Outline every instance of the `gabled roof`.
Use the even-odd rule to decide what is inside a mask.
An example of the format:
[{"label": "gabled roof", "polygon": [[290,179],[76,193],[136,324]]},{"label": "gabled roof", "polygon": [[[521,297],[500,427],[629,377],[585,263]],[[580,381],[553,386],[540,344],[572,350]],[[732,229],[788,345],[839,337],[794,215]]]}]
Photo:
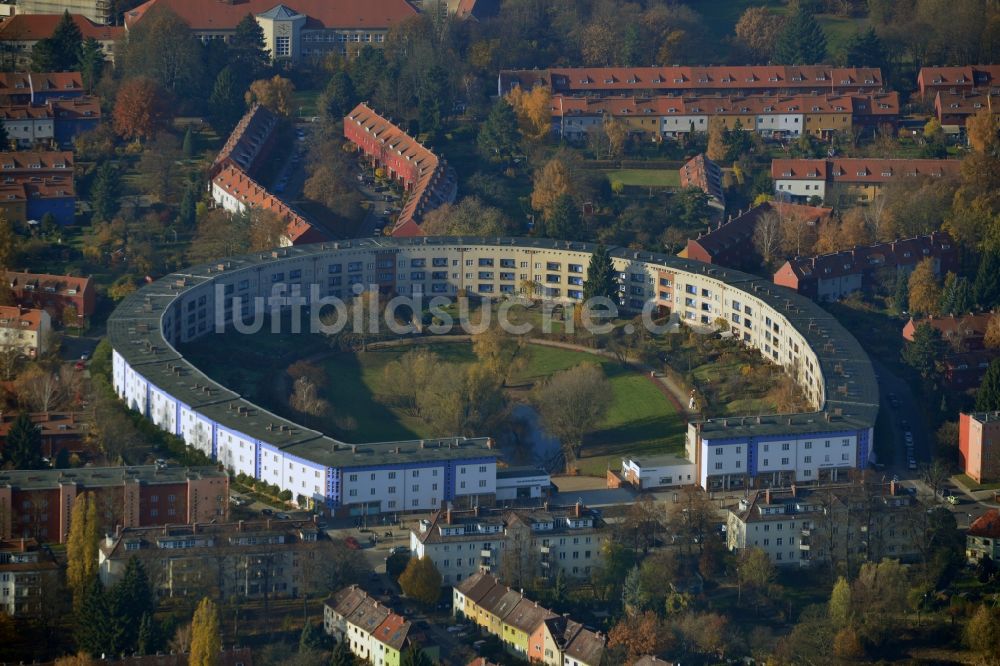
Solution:
[{"label": "gabled roof", "polygon": [[503,619],[504,624],[508,625],[518,630],[529,634],[534,632],[543,621],[557,616],[536,602],[522,597],[512,610]]},{"label": "gabled roof", "polygon": [[226,167],[215,176],[213,183],[249,208],[272,211],[286,221],[287,226],[284,236],[291,245],[326,240],[326,235],[319,229],[315,227],[282,200],[270,192],[235,166],[231,165]]},{"label": "gabled roof", "polygon": [[752,238],[758,222],[763,215],[773,211],[783,218],[817,224],[829,219],[833,212],[831,208],[819,207],[772,201],[763,203],[734,218],[720,224],[706,233],[699,234],[698,238],[689,240],[689,244],[694,243],[699,245],[712,257],[736,246],[745,246],[748,251],[752,251]]},{"label": "gabled roof", "polygon": [[1000,538],[1000,512],[996,509],[989,509],[988,511],[971,523],[970,527],[967,533],[968,536],[992,538]]},{"label": "gabled roof", "polygon": [[458,583],[455,587],[465,598],[474,603],[478,603],[488,592],[499,584],[498,580],[493,576],[484,572],[476,572]]},{"label": "gabled roof", "polygon": [[360,603],[346,618],[347,622],[358,627],[367,633],[372,634],[383,621],[390,615],[391,611],[377,602],[376,600],[369,598]]},{"label": "gabled roof", "polygon": [[0,306],[0,327],[5,328],[36,331],[40,330],[44,314],[44,310],[22,308],[18,306]]},{"label": "gabled roof", "polygon": [[257,160],[265,143],[270,139],[279,122],[279,117],[262,105],[256,104],[242,116],[214,160],[210,171],[214,175],[228,162],[232,162],[248,174],[254,175],[258,167]]},{"label": "gabled roof", "polygon": [[375,630],[372,634],[373,638],[395,650],[400,651],[405,648],[409,632],[411,627],[411,623],[401,616],[395,613],[390,613],[386,618]]},{"label": "gabled roof", "polygon": [[580,662],[593,666],[600,664],[605,646],[605,639],[603,635],[596,633],[585,628],[581,628],[570,640],[565,651],[566,656]]},{"label": "gabled roof", "polygon": [[992,113],[1000,113],[1000,106],[996,106],[1000,100],[995,101],[989,92],[975,92],[966,90],[961,92],[943,91],[938,91],[935,96],[934,106],[939,118],[946,115],[974,115],[983,109],[990,109]]},{"label": "gabled roof", "polygon": [[13,291],[31,291],[43,293],[53,293],[63,296],[72,296],[81,295],[91,287],[90,277],[33,273],[26,271],[14,271],[8,270],[3,274]]},{"label": "gabled roof", "polygon": [[357,609],[359,605],[369,598],[367,593],[356,585],[352,585],[333,594],[324,604],[329,607],[340,616],[346,618]]},{"label": "gabled roof", "polygon": [[812,257],[801,257],[788,261],[779,272],[787,266],[800,279],[829,279],[856,274],[883,267],[914,265],[926,257],[953,257],[957,251],[947,232],[933,232],[932,234],[866,246],[859,246],[854,249]]},{"label": "gabled roof", "polygon": [[983,337],[994,314],[988,311],[987,313],[968,314],[959,316],[930,317],[919,319],[911,318],[904,328],[904,338],[912,342],[912,332],[920,325],[925,323],[941,333],[944,338],[960,335],[964,337]]},{"label": "gabled roof", "polygon": [[0,152],[0,178],[5,174],[19,171],[34,172],[51,170],[72,172],[74,165],[74,156],[72,151],[18,151],[16,152]]},{"label": "gabled roof", "polygon": [[[308,17],[306,27],[310,29],[363,29],[384,30],[417,14],[416,9],[405,0],[290,0],[280,5],[286,9]],[[234,30],[236,26],[247,14],[260,15],[276,9],[276,0],[244,0],[237,2],[223,2],[212,0],[149,0],[134,9],[124,12],[125,24],[128,29],[133,28],[153,7],[164,7],[175,13],[195,31]]]},{"label": "gabled roof", "polygon": [[926,176],[939,177],[960,175],[962,161],[955,159],[889,159],[867,158],[833,158],[828,160],[806,159],[773,159],[771,167],[771,175],[774,180],[824,180],[829,182],[852,183],[858,184],[871,183],[877,184],[897,181],[902,179]]},{"label": "gabled roof", "polygon": [[792,89],[812,90],[877,89],[883,86],[881,71],[877,68],[841,68],[822,65],[808,66],[702,66],[558,68],[539,70],[501,70],[500,75],[501,89],[505,92],[517,85],[528,87],[538,84],[549,85],[554,91],[583,92],[595,90],[650,90],[757,89],[761,90]]},{"label": "gabled roof", "polygon": [[[36,41],[52,36],[58,23],[62,18],[62,14],[17,14],[0,23],[0,41]],[[125,28],[120,26],[109,26],[98,24],[79,14],[71,14],[71,18],[81,32],[83,39],[93,38],[99,41],[114,41],[124,36]]]}]

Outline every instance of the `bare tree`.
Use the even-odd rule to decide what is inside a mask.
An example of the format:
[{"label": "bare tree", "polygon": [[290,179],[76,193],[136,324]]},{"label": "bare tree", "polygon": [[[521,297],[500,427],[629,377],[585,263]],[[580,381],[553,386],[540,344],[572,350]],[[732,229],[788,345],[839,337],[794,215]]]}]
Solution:
[{"label": "bare tree", "polygon": [[782,239],[782,228],[780,215],[773,211],[769,211],[762,214],[758,220],[754,230],[753,239],[754,246],[760,255],[764,265],[770,265],[779,255]]},{"label": "bare tree", "polygon": [[863,212],[865,221],[871,232],[874,242],[880,242],[885,240],[892,222],[892,217],[889,208],[889,198],[883,195],[876,195],[868,205],[864,207]]},{"label": "bare tree", "polygon": [[584,435],[594,429],[604,416],[611,404],[612,396],[610,383],[598,365],[582,364],[565,371],[555,374],[534,390],[532,400],[541,417],[544,428],[560,440],[567,463],[579,457]]}]

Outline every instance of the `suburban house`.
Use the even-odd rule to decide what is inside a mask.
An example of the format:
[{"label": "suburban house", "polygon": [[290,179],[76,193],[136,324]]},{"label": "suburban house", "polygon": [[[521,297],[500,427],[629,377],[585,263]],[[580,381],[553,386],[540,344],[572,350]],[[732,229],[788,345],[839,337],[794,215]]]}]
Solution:
[{"label": "suburban house", "polygon": [[101,113],[100,100],[93,96],[82,96],[84,97],[50,99],[46,103],[52,110],[54,118],[54,138],[59,146],[69,146],[78,134],[96,129],[101,119]]},{"label": "suburban house", "polygon": [[100,541],[98,552],[98,574],[105,587],[111,587],[122,579],[130,559],[137,557],[145,567],[156,596],[162,598],[187,598],[218,594],[223,598],[259,599],[265,596],[295,598],[318,592],[323,585],[317,567],[322,566],[326,548],[332,546],[325,532],[317,528],[312,521],[281,521],[268,519],[259,521],[240,521],[236,523],[216,523],[166,524],[161,527],[127,527],[115,530]]},{"label": "suburban house", "polygon": [[961,413],[959,421],[959,463],[965,474],[978,483],[989,483],[1000,480],[1000,412],[978,412],[976,413]]},{"label": "suburban house", "polygon": [[498,95],[503,96],[515,87],[531,88],[540,85],[549,87],[554,94],[575,95],[699,95],[802,94],[848,94],[880,91],[883,87],[882,73],[879,68],[843,68],[824,65],[806,66],[687,66],[556,68],[532,70],[501,70],[498,79]]},{"label": "suburban house", "polygon": [[933,99],[937,93],[954,91],[955,93],[976,92],[987,92],[1000,86],[1000,64],[991,65],[939,66],[921,67],[917,77],[917,83],[922,99]]},{"label": "suburban house", "polygon": [[189,0],[150,0],[124,13],[125,27],[130,30],[155,8],[166,8],[178,15],[190,27],[193,34],[203,41],[215,39],[231,39],[239,22],[251,13],[264,32],[265,46],[274,60],[295,62],[307,58],[320,60],[331,53],[355,57],[364,46],[383,47],[389,29],[416,15],[417,11],[407,0],[298,0],[246,0],[239,2],[193,2]]},{"label": "suburban house", "polygon": [[12,617],[36,616],[40,615],[44,605],[53,603],[58,592],[56,586],[59,580],[59,566],[50,550],[42,548],[35,539],[18,538],[16,539],[0,539],[0,611]]},{"label": "suburban house", "polygon": [[702,152],[684,164],[679,171],[680,179],[680,187],[685,188],[696,188],[704,192],[709,198],[709,205],[717,209],[720,214],[725,211],[725,197],[722,180],[722,169]]},{"label": "suburban house", "polygon": [[12,152],[0,152],[0,177],[43,175],[72,175],[74,167],[74,156],[72,151],[16,151]]},{"label": "suburban house", "polygon": [[951,387],[960,390],[978,388],[991,361],[1000,354],[997,350],[987,349],[984,344],[985,332],[994,313],[981,313],[957,316],[931,317],[917,320],[912,317],[904,327],[902,333],[904,340],[912,342],[918,326],[926,323],[941,334],[942,339],[948,346],[943,359],[945,381]]},{"label": "suburban house", "polygon": [[704,232],[699,232],[698,237],[687,241],[687,245],[681,256],[686,258],[738,269],[750,270],[759,268],[761,260],[753,239],[757,224],[761,217],[768,214],[775,214],[781,219],[794,219],[804,224],[816,227],[830,218],[833,209],[775,201],[767,201],[718,223]]},{"label": "suburban house", "polygon": [[[41,455],[54,461],[59,452],[64,450],[70,454],[83,454],[87,448],[85,441],[89,428],[88,414],[83,412],[34,412],[27,414],[39,432],[41,440]],[[0,413],[0,451],[6,446],[6,438],[13,423],[18,418],[18,414],[11,412]]]},{"label": "suburban house", "polygon": [[811,298],[822,300],[835,300],[870,286],[876,274],[887,269],[909,272],[925,258],[933,259],[936,274],[943,275],[957,266],[958,256],[956,247],[947,232],[933,232],[929,235],[859,247],[835,253],[810,257],[799,257],[786,261],[775,273],[773,279],[774,283],[794,290]]},{"label": "suburban house", "polygon": [[48,345],[48,338],[51,331],[51,318],[45,310],[24,308],[20,306],[0,306],[0,350],[16,350],[21,354],[29,358],[36,358],[46,350]]},{"label": "suburban house", "polygon": [[387,119],[379,115],[362,102],[344,118],[344,135],[377,166],[385,169],[388,178],[398,181],[407,192],[402,208],[391,230],[390,235],[407,236],[423,235],[419,225],[423,215],[441,205],[454,202],[457,192],[457,180],[454,171],[447,163]]},{"label": "suburban house", "polygon": [[883,186],[891,183],[912,181],[910,179],[959,177],[962,160],[850,158],[832,158],[828,159],[773,159],[771,167],[771,175],[775,185],[775,196],[780,199],[796,202],[804,202],[817,195],[828,204],[840,206],[873,201]]},{"label": "suburban house", "polygon": [[1000,512],[996,509],[988,509],[983,515],[972,521],[966,535],[966,555],[968,563],[973,564],[988,556],[995,562],[1000,559]]},{"label": "suburban house", "polygon": [[934,103],[935,113],[938,120],[944,128],[964,128],[968,119],[978,113],[983,109],[987,109],[994,114],[1000,113],[1000,109],[993,104],[993,96],[997,93],[969,91],[960,92],[940,91],[935,96]]},{"label": "suburban house", "polygon": [[[752,548],[763,549],[775,565],[808,566],[834,559],[878,562],[885,558],[907,560],[917,556],[914,535],[903,519],[906,510],[914,504],[913,497],[893,482],[804,488],[793,485],[787,490],[759,490],[748,498],[741,499],[737,508],[729,510],[726,525],[727,548],[734,552]],[[822,455],[821,449],[813,455]]]},{"label": "suburban house", "polygon": [[[77,72],[55,72],[45,73],[23,72],[2,72],[0,76],[0,105],[35,104],[43,104],[54,98],[72,98],[82,96],[84,92],[81,74]],[[4,32],[15,19],[0,23],[0,43],[2,43]]]},{"label": "suburban house", "polygon": [[72,507],[76,497],[87,492],[92,493],[99,502],[102,533],[112,533],[117,526],[132,527],[157,526],[225,520],[228,513],[229,476],[215,467],[187,468],[156,466],[90,467],[73,469],[23,470],[0,470],[0,510],[0,538],[34,537],[40,541],[64,543],[67,538]]},{"label": "suburban house", "polygon": [[14,294],[16,302],[23,307],[40,308],[48,311],[51,317],[67,324],[63,312],[68,306],[76,310],[77,325],[82,325],[94,312],[96,305],[96,289],[89,277],[35,273],[28,271],[19,271],[7,270],[4,276]]},{"label": "suburban house", "polygon": [[532,569],[537,577],[553,578],[560,569],[567,577],[586,578],[599,563],[602,545],[610,537],[604,521],[580,504],[569,507],[554,507],[547,504],[542,507],[530,509],[497,510],[477,507],[469,511],[443,510],[420,522],[419,529],[410,531],[410,549],[414,557],[429,557],[441,573],[444,585],[453,585],[480,571],[498,571],[504,558],[519,557],[526,569]]},{"label": "suburban house", "polygon": [[574,665],[579,666],[598,666],[603,656],[606,640],[603,635],[555,613],[526,598],[523,594],[504,585],[491,574],[479,572],[453,587],[453,615],[473,622],[485,632],[498,637],[510,653],[523,659],[552,666]]},{"label": "suburban house", "polygon": [[737,96],[663,96],[645,97],[553,95],[550,106],[553,119],[553,133],[568,140],[583,140],[592,129],[600,127],[606,117],[615,118],[625,123],[630,135],[646,140],[659,140],[675,138],[697,132],[707,132],[711,119],[719,119],[728,130],[753,131],[768,139],[793,139],[806,134],[827,140],[836,132],[849,132],[854,127],[873,127],[895,123],[899,113],[898,93],[871,93],[862,94],[777,96],[765,95]]},{"label": "suburban house", "polygon": [[425,623],[408,620],[380,603],[355,584],[332,594],[324,603],[324,629],[327,634],[336,638],[338,642],[345,641],[354,655],[375,666],[399,666],[402,654],[413,645],[418,646],[430,660],[437,660],[440,655],[439,647],[432,644]]},{"label": "suburban house", "polygon": [[[0,57],[5,64],[14,67],[29,67],[31,62],[31,52],[36,42],[52,36],[63,15],[62,9],[49,13],[22,13],[22,2],[17,5],[18,13],[0,23]],[[71,9],[71,18],[80,30],[83,41],[92,38],[99,43],[107,60],[113,61],[115,44],[125,36],[125,28],[121,26],[105,25],[103,21],[95,21],[80,13],[74,13]],[[105,0],[90,0],[96,2],[107,4]]]}]

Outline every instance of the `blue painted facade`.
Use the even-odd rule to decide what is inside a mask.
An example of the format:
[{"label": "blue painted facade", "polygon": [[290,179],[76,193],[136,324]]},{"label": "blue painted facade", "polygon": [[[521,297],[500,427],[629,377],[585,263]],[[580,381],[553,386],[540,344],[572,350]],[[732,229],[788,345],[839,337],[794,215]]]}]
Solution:
[{"label": "blue painted facade", "polygon": [[26,205],[26,215],[29,220],[41,220],[47,213],[51,213],[58,224],[64,226],[73,224],[75,220],[75,206],[76,196],[54,197],[39,197],[29,194]]},{"label": "blue painted facade", "polygon": [[76,136],[82,133],[93,130],[98,126],[100,119],[96,117],[88,118],[61,119],[57,117],[54,121],[54,137],[57,143],[62,146],[71,144]]}]

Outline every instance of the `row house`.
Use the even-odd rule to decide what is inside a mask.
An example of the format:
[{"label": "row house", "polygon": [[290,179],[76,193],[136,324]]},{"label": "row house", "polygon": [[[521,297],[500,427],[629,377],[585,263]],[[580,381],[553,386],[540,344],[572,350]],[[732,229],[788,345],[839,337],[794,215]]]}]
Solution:
[{"label": "row house", "polygon": [[774,182],[774,196],[781,200],[804,203],[813,197],[819,197],[829,205],[846,206],[873,201],[886,184],[901,182],[905,183],[925,178],[958,178],[961,172],[961,160],[853,158],[804,159],[773,159],[771,166],[771,176]]},{"label": "row house", "polygon": [[498,637],[510,653],[522,659],[551,666],[598,666],[603,659],[606,640],[605,636],[589,629],[565,616],[558,615],[525,597],[523,593],[507,587],[490,573],[476,573],[455,586],[453,590],[453,616],[475,623],[483,632]]},{"label": "row house", "polygon": [[409,620],[378,601],[356,585],[352,585],[333,594],[324,602],[324,631],[339,642],[345,642],[356,657],[374,666],[399,666],[402,654],[416,645],[429,660],[438,661],[440,654],[439,647],[430,643],[429,629],[425,623]]},{"label": "row house", "polygon": [[998,357],[996,350],[986,348],[984,341],[987,328],[995,313],[971,313],[966,315],[939,317],[929,317],[922,319],[911,318],[903,328],[902,335],[905,341],[912,342],[918,326],[925,323],[940,333],[943,341],[948,344],[941,360],[944,378],[947,385],[960,391],[978,388],[992,360]]},{"label": "row house", "polygon": [[940,92],[953,92],[958,93],[982,91],[1000,86],[1000,65],[993,64],[989,65],[942,66],[929,66],[920,68],[917,78],[917,84],[922,99],[932,99]]},{"label": "row house", "polygon": [[808,297],[819,300],[837,300],[871,285],[878,272],[888,269],[900,272],[910,272],[925,258],[932,258],[936,275],[944,275],[958,266],[958,251],[947,232],[933,232],[928,235],[865,246],[859,246],[849,250],[810,257],[798,257],[787,261],[775,272],[773,279],[774,283],[794,290]]},{"label": "row house", "polygon": [[74,156],[72,151],[18,151],[8,152],[0,152],[0,176],[35,176],[42,175],[49,176],[72,175],[74,171]]},{"label": "row house", "polygon": [[110,588],[123,578],[129,561],[135,557],[144,565],[154,594],[161,598],[187,598],[216,595],[220,598],[258,599],[267,597],[298,598],[319,592],[322,587],[322,568],[335,544],[311,521],[269,520],[180,525],[171,524],[160,527],[129,527],[118,529],[101,540],[98,551],[98,575],[105,587]]},{"label": "row house", "polygon": [[280,239],[280,245],[287,246],[320,242],[328,239],[325,232],[305,219],[301,214],[249,176],[237,166],[225,166],[212,180],[211,187],[213,201],[225,210],[234,214],[248,214],[251,210],[268,211],[277,215],[286,223],[286,228]]},{"label": "row house", "polygon": [[880,68],[833,67],[826,65],[804,66],[745,66],[592,67],[584,68],[552,68],[537,70],[501,70],[498,79],[498,95],[503,96],[516,87],[531,88],[540,85],[550,88],[553,93],[573,96],[697,94],[701,95],[798,94],[836,94],[874,92],[880,91],[884,85]]},{"label": "row house", "polygon": [[36,540],[28,538],[0,539],[0,611],[11,617],[28,617],[41,615],[45,605],[55,603],[59,588],[59,566],[50,550],[41,546]]},{"label": "row house", "polygon": [[212,40],[232,40],[240,20],[251,14],[263,31],[265,46],[274,62],[298,62],[304,59],[320,60],[332,53],[355,58],[363,47],[383,48],[389,29],[417,15],[417,10],[405,0],[343,0],[336,2],[325,0],[286,0],[280,4],[272,0],[244,0],[240,2],[192,2],[188,0],[149,0],[124,13],[125,29],[132,30],[153,8],[163,8],[176,14],[188,25],[195,36],[205,42]]},{"label": "row house", "polygon": [[67,99],[61,98],[49,98],[44,103],[30,104],[11,104],[0,106],[0,119],[11,141],[20,147],[27,148],[43,144],[69,145],[77,134],[96,128],[101,118],[100,102],[94,97],[85,96]]},{"label": "row house", "polygon": [[923,514],[924,510],[914,504],[913,497],[893,482],[806,489],[793,486],[788,490],[767,490],[755,492],[752,497],[741,499],[737,508],[728,510],[726,526],[727,547],[732,553],[757,548],[766,552],[773,563],[780,566],[808,566],[831,561],[879,562],[884,558],[914,560],[919,552],[916,543],[921,532],[915,513]]},{"label": "row house", "polygon": [[721,212],[725,210],[725,197],[722,179],[722,169],[703,153],[696,156],[684,164],[679,171],[679,181],[682,188],[695,188],[704,192],[709,198],[709,204]]},{"label": "row house", "polygon": [[455,511],[450,508],[437,512],[429,519],[420,521],[418,529],[410,532],[410,548],[415,557],[429,557],[442,575],[444,585],[454,585],[478,571],[498,572],[512,558],[519,558],[522,568],[539,578],[552,579],[560,569],[566,576],[579,579],[589,577],[594,567],[599,565],[602,546],[609,536],[607,527],[603,521],[580,504],[570,507],[550,507],[546,502],[543,508],[502,511],[475,507],[472,511]]},{"label": "row house", "polygon": [[704,232],[699,232],[697,238],[689,239],[681,256],[695,260],[745,270],[752,270],[760,266],[760,257],[753,240],[755,230],[760,219],[766,215],[776,215],[780,220],[793,219],[813,227],[817,227],[831,218],[833,209],[775,201],[768,201],[711,226]]},{"label": "row house", "polygon": [[[28,416],[39,432],[41,443],[41,455],[54,461],[61,451],[79,455],[96,448],[86,442],[90,421],[87,414],[82,412],[31,412]],[[0,450],[5,449],[7,436],[18,415],[14,413],[0,413]]]},{"label": "row house", "polygon": [[1000,412],[976,412],[974,413],[961,413],[959,421],[959,463],[965,474],[979,484],[990,483],[1000,480]]},{"label": "row house", "polygon": [[48,214],[58,225],[65,226],[73,224],[75,220],[76,202],[75,185],[71,174],[55,176],[27,175],[19,176],[5,175],[0,182],[0,209],[10,221],[21,224],[39,224]]},{"label": "row house", "polygon": [[255,103],[252,108],[244,114],[228,137],[226,142],[217,155],[210,169],[210,177],[214,177],[225,168],[232,166],[239,169],[252,177],[256,176],[261,165],[265,163],[270,154],[275,142],[277,130],[280,124],[280,118],[264,106]]},{"label": "row house", "polygon": [[20,355],[33,359],[45,353],[48,347],[52,328],[50,315],[44,310],[24,308],[16,305],[14,306],[0,306],[0,349],[7,350],[16,350]]},{"label": "row house", "polygon": [[966,552],[967,562],[974,565],[987,556],[995,562],[1000,559],[1000,511],[990,508],[983,515],[972,521],[966,535]]},{"label": "row house", "polygon": [[454,171],[447,163],[387,119],[379,115],[362,102],[344,118],[344,135],[377,166],[385,169],[389,178],[398,181],[408,193],[391,231],[391,235],[406,237],[422,235],[419,224],[424,214],[441,205],[454,202],[457,192],[457,181]]},{"label": "row house", "polygon": [[158,466],[92,467],[62,470],[0,470],[0,538],[34,538],[40,541],[64,543],[68,535],[70,518],[76,497],[89,492],[97,501],[102,533],[112,533],[117,526],[138,527],[224,520],[228,514],[229,476],[214,467],[178,468]]},{"label": "row house", "polygon": [[[22,10],[22,3],[18,3],[18,13],[0,23],[0,49],[6,65],[15,68],[30,68],[32,60],[31,55],[34,45],[41,40],[51,38],[63,17],[65,6],[49,12],[27,13]],[[125,35],[125,27],[105,24],[111,22],[97,21],[70,9],[70,18],[80,31],[83,40],[94,38],[101,47],[105,59],[113,62],[115,46]],[[106,4],[101,0],[91,0]]]},{"label": "row house", "polygon": [[874,127],[895,122],[899,112],[898,93],[861,95],[804,95],[787,97],[769,96],[732,96],[580,97],[556,95],[550,100],[554,132],[565,139],[578,140],[586,138],[588,132],[600,126],[608,116],[624,122],[631,134],[653,140],[679,137],[696,132],[707,132],[712,119],[719,119],[727,129],[753,131],[769,139],[795,138],[806,134],[827,140],[836,133],[850,132],[853,127]]},{"label": "row house", "polygon": [[965,91],[961,92],[941,91],[935,94],[934,105],[936,117],[942,126],[964,128],[969,118],[986,109],[993,114],[1000,113],[1000,109],[996,108],[993,102],[993,97],[1000,93],[1000,89],[992,89],[985,91]]},{"label": "row house", "polygon": [[[80,72],[52,72],[46,73],[24,72],[2,72],[0,76],[0,105],[35,104],[43,104],[53,98],[73,98],[85,95]],[[0,24],[0,44],[4,39],[5,31],[9,30],[14,19],[12,18]]]},{"label": "row house", "polygon": [[24,307],[45,309],[53,319],[68,323],[65,313],[66,308],[71,308],[75,311],[78,325],[83,325],[96,309],[96,289],[90,277],[39,273],[28,271],[7,270],[4,275],[17,303]]}]

